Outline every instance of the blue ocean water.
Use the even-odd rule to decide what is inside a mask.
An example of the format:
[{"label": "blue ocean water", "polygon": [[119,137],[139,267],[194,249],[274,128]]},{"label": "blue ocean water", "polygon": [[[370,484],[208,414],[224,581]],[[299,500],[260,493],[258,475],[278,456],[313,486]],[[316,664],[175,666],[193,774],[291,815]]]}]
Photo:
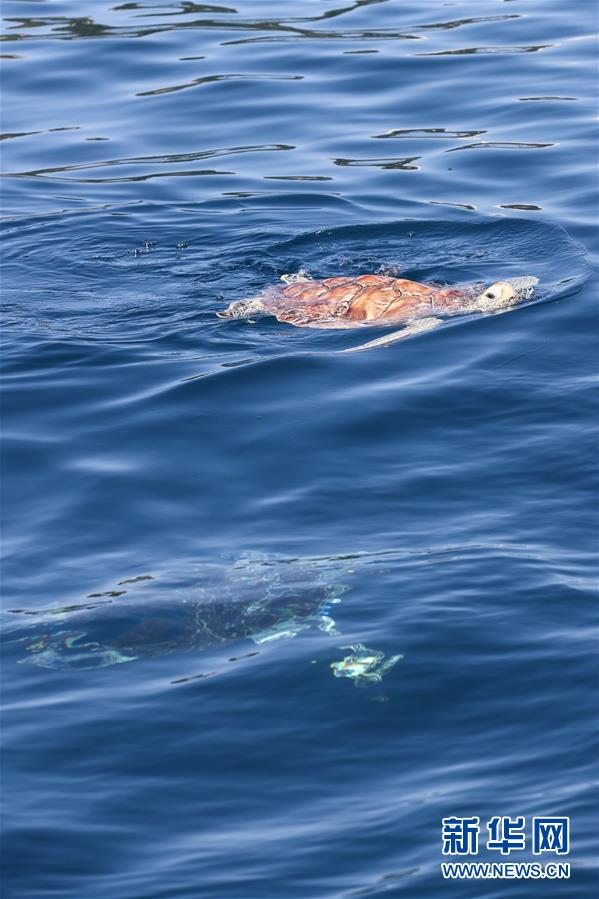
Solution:
[{"label": "blue ocean water", "polygon": [[[406,0],[301,0],[282,6],[260,0],[232,3],[5,0],[3,7],[3,568],[2,739],[4,892],[20,899],[345,899],[351,897],[592,897],[597,889],[597,409],[596,5],[535,0]],[[303,330],[270,319],[223,321],[214,312],[302,268],[317,277],[380,271],[451,283],[535,274],[541,283],[532,301],[506,314],[464,318],[387,348],[343,355],[365,332]],[[442,880],[441,821],[451,815],[481,818],[480,861],[569,861],[570,880]],[[570,816],[570,855],[531,855],[532,816]],[[507,856],[485,848],[486,822],[496,815],[526,816],[527,846]],[[347,666],[369,654],[379,662],[356,681]]]}]

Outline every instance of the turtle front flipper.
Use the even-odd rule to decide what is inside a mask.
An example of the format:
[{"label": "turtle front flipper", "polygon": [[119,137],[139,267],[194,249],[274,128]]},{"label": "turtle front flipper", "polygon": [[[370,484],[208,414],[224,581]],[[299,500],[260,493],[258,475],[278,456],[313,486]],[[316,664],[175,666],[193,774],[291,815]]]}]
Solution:
[{"label": "turtle front flipper", "polygon": [[409,321],[407,326],[399,330],[363,344],[340,351],[346,353],[389,346],[391,344],[419,333],[434,329],[443,323],[441,319],[432,317],[420,319]]}]

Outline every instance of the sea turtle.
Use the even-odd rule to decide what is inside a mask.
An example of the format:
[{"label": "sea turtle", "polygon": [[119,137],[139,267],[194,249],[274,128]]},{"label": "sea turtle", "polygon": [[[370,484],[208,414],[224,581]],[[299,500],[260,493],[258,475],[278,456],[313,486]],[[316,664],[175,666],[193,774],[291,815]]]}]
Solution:
[{"label": "sea turtle", "polygon": [[330,614],[331,607],[349,587],[330,581],[339,572],[321,564],[248,556],[229,566],[203,565],[194,587],[179,576],[170,585],[161,578],[142,587],[139,595],[121,595],[122,591],[111,591],[92,603],[37,611],[15,610],[35,617],[24,634],[16,632],[16,641],[25,647],[27,655],[23,660],[43,667],[63,669],[97,668],[178,651],[215,649],[247,637],[259,645],[294,635],[313,625],[330,634],[336,634],[335,623]]},{"label": "sea turtle", "polygon": [[380,274],[364,274],[356,276],[343,276],[314,280],[305,271],[294,275],[282,275],[285,286],[270,287],[254,298],[232,302],[225,310],[217,313],[220,318],[243,318],[258,314],[274,315],[278,321],[313,328],[350,328],[365,324],[380,325],[403,322],[405,326],[402,330],[355,348],[360,349],[389,343],[414,333],[432,328],[442,323],[441,316],[480,312],[489,313],[505,310],[530,297],[539,279],[530,275],[497,282],[486,288],[479,284],[465,284],[449,287],[421,283]]}]

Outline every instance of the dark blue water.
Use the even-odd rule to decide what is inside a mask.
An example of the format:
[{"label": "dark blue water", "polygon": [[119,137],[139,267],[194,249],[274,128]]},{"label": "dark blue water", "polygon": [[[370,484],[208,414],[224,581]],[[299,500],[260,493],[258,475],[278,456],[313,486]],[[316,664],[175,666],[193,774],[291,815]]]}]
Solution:
[{"label": "dark blue water", "polygon": [[[4,886],[7,897],[69,899],[341,899],[345,897],[591,897],[597,888],[597,627],[596,594],[597,359],[595,85],[596,4],[527,0],[440,2],[298,0],[294,3],[128,3],[4,0],[3,138],[4,446],[3,678]],[[341,356],[364,332],[301,330],[271,319],[221,321],[213,313],[303,267],[316,276],[399,270],[409,277],[453,282],[535,274],[542,280],[534,300],[506,314],[464,318],[387,348]],[[476,816],[571,816],[571,852],[539,860],[571,862],[570,881],[442,881],[441,819],[447,815]],[[378,653],[379,679],[334,676],[358,643]],[[478,861],[532,860],[530,844],[506,857],[481,846]]]}]

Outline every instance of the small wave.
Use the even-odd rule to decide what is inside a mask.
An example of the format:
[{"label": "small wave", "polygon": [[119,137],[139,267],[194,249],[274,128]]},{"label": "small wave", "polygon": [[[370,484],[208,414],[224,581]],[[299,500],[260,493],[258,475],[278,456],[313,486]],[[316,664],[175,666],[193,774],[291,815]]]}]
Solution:
[{"label": "small wave", "polygon": [[299,81],[305,78],[301,75],[279,75],[257,74],[226,74],[224,75],[212,75],[199,77],[188,82],[180,84],[138,92],[136,96],[142,97],[166,94],[204,85],[222,82],[241,81]]},{"label": "small wave", "polygon": [[448,50],[442,50],[417,53],[412,55],[430,57],[475,55],[496,54],[530,53],[542,51],[557,46],[554,44],[544,44],[540,45],[492,46],[460,48]]}]

